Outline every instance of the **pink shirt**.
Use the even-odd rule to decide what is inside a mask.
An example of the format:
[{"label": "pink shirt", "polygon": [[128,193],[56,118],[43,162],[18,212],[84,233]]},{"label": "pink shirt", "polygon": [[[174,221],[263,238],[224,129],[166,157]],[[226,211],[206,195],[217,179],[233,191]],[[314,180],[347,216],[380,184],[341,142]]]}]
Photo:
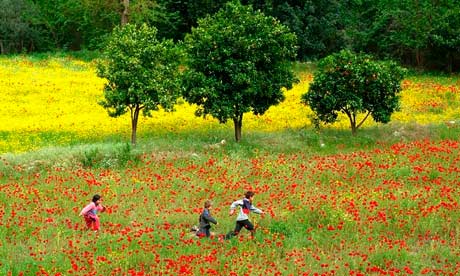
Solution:
[{"label": "pink shirt", "polygon": [[102,205],[97,205],[93,202],[91,202],[81,210],[80,215],[96,215],[97,211],[102,211],[104,209]]}]

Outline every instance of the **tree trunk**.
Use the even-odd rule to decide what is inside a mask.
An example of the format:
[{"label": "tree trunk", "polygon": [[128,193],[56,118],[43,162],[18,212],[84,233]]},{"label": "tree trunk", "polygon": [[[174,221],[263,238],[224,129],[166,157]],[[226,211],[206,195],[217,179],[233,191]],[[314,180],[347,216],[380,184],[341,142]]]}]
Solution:
[{"label": "tree trunk", "polygon": [[346,112],[348,111],[345,112],[349,119],[352,133],[353,136],[357,135],[356,134],[357,127],[356,126],[356,114],[355,114],[352,112]]},{"label": "tree trunk", "polygon": [[[367,113],[360,123],[356,125],[356,128],[357,129],[364,123],[371,114],[371,113],[369,110]],[[355,119],[355,124],[356,124],[356,120]]]},{"label": "tree trunk", "polygon": [[351,126],[352,136],[356,136],[357,128],[353,123]]},{"label": "tree trunk", "polygon": [[121,24],[122,26],[127,24],[129,21],[129,7],[130,1],[128,0],[123,0],[123,5],[124,9],[121,15]]},{"label": "tree trunk", "polygon": [[138,119],[141,108],[137,105],[133,108],[135,109],[131,109],[131,122],[132,128],[131,139],[131,143],[132,145],[136,145],[137,135],[137,129]]},{"label": "tree trunk", "polygon": [[238,115],[238,116],[233,118],[234,125],[234,129],[236,142],[239,142],[241,139],[242,126],[243,114]]}]

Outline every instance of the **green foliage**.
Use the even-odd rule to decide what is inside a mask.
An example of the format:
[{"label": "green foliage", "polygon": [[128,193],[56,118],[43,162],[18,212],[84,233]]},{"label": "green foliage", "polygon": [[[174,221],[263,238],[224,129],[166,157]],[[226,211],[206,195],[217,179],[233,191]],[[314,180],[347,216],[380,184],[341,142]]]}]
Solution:
[{"label": "green foliage", "polygon": [[52,0],[50,1],[37,1],[36,4],[40,11],[40,15],[37,19],[41,25],[48,34],[50,41],[57,47],[67,49],[77,49],[82,42],[82,33],[78,30],[81,25],[85,23],[83,16],[82,18],[83,6],[80,1],[58,0]]},{"label": "green foliage", "polygon": [[76,1],[72,0],[0,0],[0,49],[2,53],[12,53],[25,51],[30,52],[41,52],[55,49],[66,50],[95,49],[99,47],[103,39],[119,21],[119,0],[113,0],[104,1],[94,0]]},{"label": "green foliage", "polygon": [[191,29],[197,25],[198,19],[203,18],[208,15],[213,14],[223,7],[228,0],[158,0],[152,11],[155,15],[149,18],[153,22],[158,29],[158,36],[164,38],[170,38],[176,40],[183,40],[186,34],[190,33]]},{"label": "green foliage", "polygon": [[346,30],[350,45],[357,51],[365,51],[381,58],[386,57],[397,59],[402,63],[423,68],[451,69],[456,61],[458,65],[459,56],[454,54],[459,52],[449,46],[452,41],[458,48],[459,26],[458,19],[459,9],[458,0],[433,1],[429,0],[407,1],[382,0],[378,1],[368,0],[346,2],[350,12],[346,24]]},{"label": "green foliage", "polygon": [[42,37],[42,31],[34,21],[38,14],[37,10],[33,5],[29,5],[26,0],[0,0],[0,52],[1,54],[35,50],[38,48],[47,48]]},{"label": "green foliage", "polygon": [[85,151],[81,160],[83,167],[92,167],[101,160],[103,159],[103,156],[102,156],[97,148],[94,148],[88,151]]},{"label": "green foliage", "polygon": [[[302,103],[309,105],[319,120],[326,123],[332,123],[336,121],[338,117],[338,113],[342,113],[346,114],[350,121],[352,133],[355,134],[356,131],[370,115],[376,122],[387,123],[390,121],[391,114],[399,109],[399,93],[401,90],[401,82],[404,76],[405,70],[393,62],[388,61],[386,62],[373,60],[371,56],[363,54],[357,54],[345,50],[329,56],[321,60],[318,66],[318,71],[314,74],[314,79],[306,93],[302,95]],[[365,117],[359,123],[357,116],[361,113],[366,113]]]},{"label": "green foliage", "polygon": [[296,40],[295,35],[277,20],[251,8],[234,1],[213,16],[209,16],[199,22],[197,27],[185,39],[186,51],[188,55],[188,67],[185,73],[185,88],[184,96],[187,101],[198,105],[196,116],[202,116],[211,115],[224,124],[229,118],[234,121],[236,141],[240,141],[243,114],[251,111],[255,114],[263,114],[270,106],[275,105],[284,100],[282,88],[289,89],[296,80],[292,68],[291,61],[295,58]]},{"label": "green foliage", "polygon": [[138,163],[140,159],[137,153],[133,152],[131,145],[127,143],[121,146],[115,146],[109,151],[96,147],[85,150],[80,157],[80,162],[83,167],[88,168],[117,168],[126,166],[129,163],[133,164]]},{"label": "green foliage", "polygon": [[445,66],[446,71],[452,72],[455,61],[459,61],[460,59],[460,11],[460,7],[458,4],[448,8],[446,6],[444,10],[439,16],[437,23],[431,33],[431,40],[435,49],[434,49],[438,56],[433,57],[433,60],[438,60],[441,66]]},{"label": "green foliage", "polygon": [[[272,16],[288,27],[297,37],[297,60],[316,60],[343,49],[352,49],[357,52],[367,52],[378,58],[390,58],[403,64],[416,67],[420,69],[441,70],[448,72],[458,71],[460,67],[459,35],[460,31],[458,0],[448,0],[436,1],[428,0],[406,1],[384,0],[357,0],[349,1],[327,0],[284,1],[262,0],[241,0],[242,5],[251,5],[266,15]],[[0,0],[0,53],[35,52],[42,52],[56,49],[61,51],[86,49],[97,50],[102,48],[104,40],[119,23],[124,7],[120,0],[86,0],[82,1],[66,0]],[[128,14],[130,23],[139,25],[145,23],[158,29],[157,37],[180,41],[198,25],[198,20],[214,14],[224,7],[228,0],[130,0]]]},{"label": "green foliage", "polygon": [[299,46],[297,55],[300,60],[310,60],[326,56],[331,53],[343,49],[345,40],[344,32],[345,26],[344,22],[348,16],[347,11],[344,7],[343,1],[331,0],[314,0],[300,1],[296,0],[282,1],[260,0],[248,0],[242,2],[252,4],[255,8],[259,9],[266,14],[273,16],[281,21],[285,25],[289,27],[291,31],[295,33],[297,37]]},{"label": "green foliage", "polygon": [[76,49],[92,49],[90,50],[100,49],[103,45],[105,38],[110,34],[114,27],[118,25],[120,21],[120,0],[107,0],[103,1],[97,0],[86,0],[81,2],[81,10],[76,19],[75,25],[77,26],[77,31],[70,32],[75,34],[75,36],[72,40],[77,45],[72,45]]},{"label": "green foliage", "polygon": [[157,38],[174,38],[178,31],[176,25],[180,20],[179,16],[175,16],[175,13],[168,10],[163,1],[147,0],[138,0],[134,1],[130,1],[129,8],[129,23],[134,24],[140,25],[145,23],[150,26],[155,26],[157,29]]},{"label": "green foliage", "polygon": [[130,111],[132,126],[132,143],[136,144],[136,132],[139,113],[142,109],[144,116],[151,116],[151,112],[157,110],[161,107],[172,112],[175,103],[180,94],[179,70],[180,60],[180,52],[178,47],[170,40],[159,41],[156,37],[157,29],[144,24],[139,27],[133,24],[128,24],[122,27],[116,27],[104,51],[105,59],[98,63],[98,76],[108,79],[104,89],[104,100],[99,103],[107,109],[110,116],[117,117]]},{"label": "green foliage", "polygon": [[[244,0],[240,2],[245,5],[252,5],[255,10],[259,10],[265,14],[279,19],[281,23],[289,27],[291,31],[297,35],[299,48],[298,46],[297,51],[298,58],[302,60],[309,60],[324,56],[330,53],[341,49],[344,45],[344,26],[343,22],[346,17],[344,10],[340,1],[320,0],[298,1],[294,0],[286,1],[256,0]],[[175,40],[180,40],[196,26],[199,19],[215,13],[220,9],[224,7],[228,0],[201,0],[189,1],[167,0],[161,0],[156,2],[156,6],[151,10],[143,8],[143,14],[150,13],[149,21],[157,27],[159,31],[159,37],[173,38]],[[143,2],[146,0],[138,1],[135,2]],[[135,21],[138,22],[147,22],[145,21]],[[133,13],[137,14],[137,10]]]}]

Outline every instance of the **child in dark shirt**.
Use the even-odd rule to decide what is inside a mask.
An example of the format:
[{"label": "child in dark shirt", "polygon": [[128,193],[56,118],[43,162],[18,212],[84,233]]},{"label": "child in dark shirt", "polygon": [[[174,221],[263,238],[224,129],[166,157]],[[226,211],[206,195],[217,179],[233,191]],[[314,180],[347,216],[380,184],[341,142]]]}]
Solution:
[{"label": "child in dark shirt", "polygon": [[212,203],[210,200],[206,200],[204,204],[204,208],[199,218],[199,228],[196,234],[199,237],[211,237],[211,239],[214,235],[214,233],[210,231],[211,227],[211,223],[218,225],[217,224],[217,219],[213,218],[211,213]]}]

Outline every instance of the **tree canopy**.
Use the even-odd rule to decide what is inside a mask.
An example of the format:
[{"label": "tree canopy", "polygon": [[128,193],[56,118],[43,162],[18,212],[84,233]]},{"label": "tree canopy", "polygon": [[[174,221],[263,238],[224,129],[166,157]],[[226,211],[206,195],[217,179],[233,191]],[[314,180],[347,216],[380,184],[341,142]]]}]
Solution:
[{"label": "tree canopy", "polygon": [[[365,52],[379,58],[390,58],[407,66],[455,72],[460,70],[460,55],[458,37],[460,37],[459,17],[460,7],[458,0],[356,0],[350,1],[328,0],[288,0],[284,1],[272,0],[239,0],[244,5],[249,5],[269,16],[273,16],[295,33],[297,38],[297,59],[301,61],[310,60],[314,61],[344,49],[351,49],[356,52]],[[0,0],[0,53],[31,52],[42,52],[52,50],[78,50],[83,49],[100,50],[104,37],[109,35],[114,27],[128,21],[134,24],[146,23],[157,28],[157,37],[181,41],[197,26],[199,20],[220,10],[229,0],[87,0],[83,1],[67,0]]]},{"label": "tree canopy", "polygon": [[279,103],[284,100],[283,88],[291,88],[295,80],[291,63],[295,59],[296,45],[296,39],[294,34],[276,19],[254,10],[249,6],[244,6],[238,2],[231,2],[214,15],[198,21],[198,25],[185,39],[185,47],[188,57],[187,69],[185,73],[185,88],[184,97],[187,101],[198,105],[196,116],[202,116],[211,115],[224,124],[230,118],[234,123],[236,142],[241,139],[242,122],[244,113],[249,112],[256,114],[262,114],[271,106]]},{"label": "tree canopy", "polygon": [[110,116],[117,117],[130,111],[132,130],[131,140],[132,144],[136,144],[136,134],[138,118],[141,110],[145,116],[151,116],[151,111],[157,110],[161,107],[167,110],[172,110],[177,99],[180,95],[180,72],[179,67],[181,59],[179,50],[171,40],[158,40],[156,36],[157,32],[156,28],[145,25],[138,26],[134,24],[127,24],[122,27],[117,27],[110,38],[104,51],[105,59],[98,63],[98,76],[107,79],[104,89],[104,100],[99,103],[107,109]]},{"label": "tree canopy", "polygon": [[[344,113],[349,119],[352,133],[355,134],[357,130],[370,115],[376,122],[387,123],[391,120],[391,114],[399,109],[399,93],[401,90],[401,82],[404,76],[405,70],[392,61],[375,61],[371,56],[363,54],[356,54],[350,51],[343,51],[329,56],[321,60],[317,71],[315,72],[313,81],[306,93],[302,95],[302,103],[309,105],[319,120],[326,123],[332,123],[336,121],[339,113]],[[359,121],[358,115],[364,112],[364,117]]]}]

